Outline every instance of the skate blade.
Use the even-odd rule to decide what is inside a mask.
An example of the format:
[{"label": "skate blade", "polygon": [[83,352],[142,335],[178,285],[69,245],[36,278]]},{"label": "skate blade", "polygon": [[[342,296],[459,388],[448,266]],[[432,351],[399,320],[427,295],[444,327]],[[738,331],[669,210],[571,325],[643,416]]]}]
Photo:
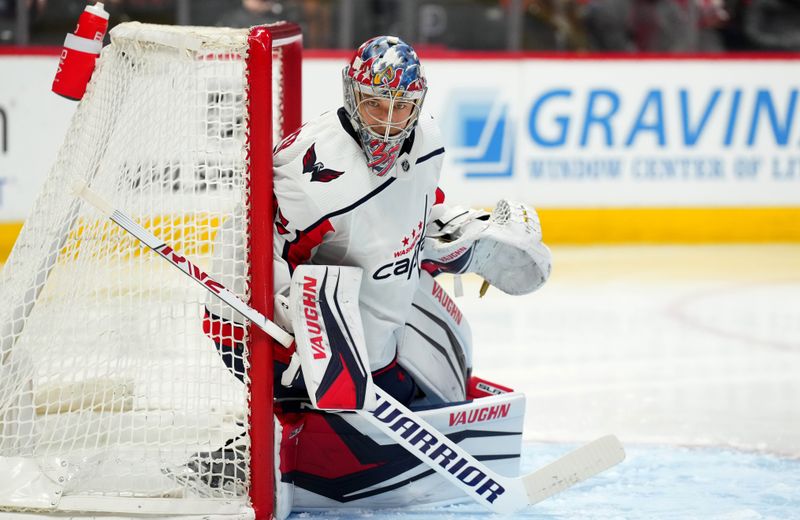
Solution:
[{"label": "skate blade", "polygon": [[194,495],[201,498],[220,498],[224,497],[224,491],[220,489],[211,487],[200,479],[199,475],[188,467],[181,467],[174,469],[163,467],[161,470],[163,474],[178,484],[182,486],[184,490],[190,492]]}]

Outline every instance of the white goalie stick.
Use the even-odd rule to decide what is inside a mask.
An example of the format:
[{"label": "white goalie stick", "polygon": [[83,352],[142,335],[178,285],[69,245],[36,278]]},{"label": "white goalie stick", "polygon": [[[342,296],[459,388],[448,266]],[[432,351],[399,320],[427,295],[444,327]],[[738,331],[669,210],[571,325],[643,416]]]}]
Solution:
[{"label": "white goalie stick", "polygon": [[[625,452],[617,438],[611,435],[600,438],[560,458],[554,462],[532,473],[518,477],[508,477],[497,474],[380,388],[376,386],[377,407],[372,411],[354,410],[359,414],[425,464],[458,487],[478,503],[495,513],[509,514],[541,501],[609,468],[624,460]],[[79,182],[73,186],[75,193],[94,206],[111,220],[203,286],[221,300],[285,346],[291,345],[292,336],[245,303],[185,258],[177,254],[165,243],[87,187],[85,183]]]}]

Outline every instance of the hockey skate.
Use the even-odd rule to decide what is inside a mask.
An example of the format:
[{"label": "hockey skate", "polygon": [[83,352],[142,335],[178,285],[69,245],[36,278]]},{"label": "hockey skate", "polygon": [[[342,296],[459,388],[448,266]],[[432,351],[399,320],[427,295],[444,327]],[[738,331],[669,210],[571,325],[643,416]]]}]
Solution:
[{"label": "hockey skate", "polygon": [[247,494],[247,486],[246,451],[245,446],[231,443],[220,449],[213,452],[203,452],[197,453],[190,458],[188,462],[180,466],[171,468],[162,468],[162,472],[171,479],[185,488],[189,492],[203,498],[228,498],[242,496]]}]

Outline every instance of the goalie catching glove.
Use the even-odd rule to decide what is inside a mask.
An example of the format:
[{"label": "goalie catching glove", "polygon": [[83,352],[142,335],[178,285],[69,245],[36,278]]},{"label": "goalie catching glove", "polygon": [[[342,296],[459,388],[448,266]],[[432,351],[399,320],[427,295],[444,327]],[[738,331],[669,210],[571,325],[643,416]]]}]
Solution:
[{"label": "goalie catching glove", "polygon": [[422,267],[435,275],[441,273],[461,274],[471,272],[478,274],[488,282],[507,294],[520,295],[529,293],[539,288],[549,277],[551,270],[551,252],[543,243],[540,222],[535,210],[521,203],[500,200],[490,215],[484,211],[454,207],[434,206],[431,222],[427,227]]}]

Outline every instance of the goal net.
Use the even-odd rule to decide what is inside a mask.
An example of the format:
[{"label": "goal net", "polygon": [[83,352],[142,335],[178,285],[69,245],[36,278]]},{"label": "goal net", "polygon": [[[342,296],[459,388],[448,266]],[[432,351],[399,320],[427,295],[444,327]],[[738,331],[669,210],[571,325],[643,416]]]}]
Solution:
[{"label": "goal net", "polygon": [[[3,271],[0,296],[0,509],[36,515],[91,512],[139,515],[269,515],[273,493],[271,344],[262,332],[234,327],[223,321],[209,326],[205,290],[70,193],[75,180],[84,182],[213,277],[225,278],[231,290],[264,314],[271,315],[271,171],[271,145],[300,125],[300,34],[298,26],[285,23],[245,30],[127,24],[115,27],[51,171]],[[222,256],[215,244],[239,244],[241,250]],[[233,438],[238,449],[218,451]]]}]

